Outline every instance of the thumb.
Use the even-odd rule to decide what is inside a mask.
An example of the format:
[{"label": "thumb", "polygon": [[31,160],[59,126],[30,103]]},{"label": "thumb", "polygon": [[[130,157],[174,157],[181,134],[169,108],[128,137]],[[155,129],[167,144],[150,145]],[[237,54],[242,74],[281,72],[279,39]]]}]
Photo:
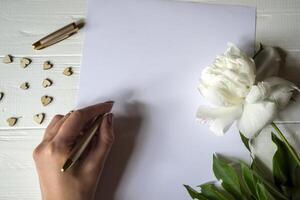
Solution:
[{"label": "thumb", "polygon": [[87,170],[93,170],[91,171],[98,170],[102,170],[103,167],[105,163],[105,161],[109,153],[114,140],[113,121],[113,115],[112,113],[108,113],[104,115],[103,120],[99,129],[99,133],[95,139],[95,141],[88,155],[87,154],[86,164]]}]

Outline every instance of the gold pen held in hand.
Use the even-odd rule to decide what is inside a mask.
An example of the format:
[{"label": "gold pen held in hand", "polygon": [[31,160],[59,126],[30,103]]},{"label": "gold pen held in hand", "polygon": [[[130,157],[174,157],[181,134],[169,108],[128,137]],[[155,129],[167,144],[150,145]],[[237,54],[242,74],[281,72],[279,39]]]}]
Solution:
[{"label": "gold pen held in hand", "polygon": [[84,22],[83,20],[79,20],[79,21],[71,23],[56,31],[48,35],[36,42],[32,44],[33,48],[37,50],[43,49],[65,39],[78,32],[78,30],[84,26]]},{"label": "gold pen held in hand", "polygon": [[61,169],[62,172],[64,172],[68,169],[72,167],[78,160],[87,147],[90,142],[98,130],[102,121],[103,117],[103,115],[99,116],[93,121],[93,122],[90,128],[83,134],[79,140],[75,145],[75,146],[72,150],[68,158],[64,164]]}]

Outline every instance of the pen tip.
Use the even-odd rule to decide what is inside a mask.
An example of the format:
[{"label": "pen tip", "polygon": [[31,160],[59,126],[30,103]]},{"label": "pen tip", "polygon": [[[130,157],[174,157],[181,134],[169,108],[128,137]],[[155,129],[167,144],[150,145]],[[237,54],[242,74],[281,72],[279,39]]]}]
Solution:
[{"label": "pen tip", "polygon": [[67,159],[67,160],[61,169],[61,172],[64,172],[73,165],[73,161],[71,159]]},{"label": "pen tip", "polygon": [[42,47],[40,41],[37,41],[39,42],[34,42],[36,43],[32,44],[32,47],[36,50],[42,49],[40,48]]}]

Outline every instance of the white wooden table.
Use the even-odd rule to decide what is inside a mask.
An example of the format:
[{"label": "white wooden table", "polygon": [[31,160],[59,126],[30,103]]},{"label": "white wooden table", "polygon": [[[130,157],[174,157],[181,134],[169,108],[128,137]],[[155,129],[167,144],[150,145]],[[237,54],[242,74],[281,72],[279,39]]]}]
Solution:
[{"label": "white wooden table", "polygon": [[[41,51],[32,50],[31,44],[46,34],[71,22],[85,17],[86,0],[53,0],[49,1],[27,0],[20,1],[14,0],[0,0],[0,60],[7,54],[14,55],[14,63],[6,65],[0,62],[0,90],[6,94],[0,104],[0,200],[13,199],[26,199],[31,200],[40,199],[39,185],[31,155],[34,148],[39,142],[43,134],[43,130],[53,115],[57,113],[64,114],[74,107],[77,93],[83,36],[82,32],[56,45]],[[287,64],[283,74],[300,86],[300,0],[203,0],[198,2],[222,3],[257,6],[257,21],[256,42],[272,46],[278,46],[287,51]],[[299,147],[299,135],[300,113],[300,103],[294,102],[284,113],[280,121],[288,130],[291,138],[296,138],[293,142]],[[33,115],[44,111],[47,115],[45,122],[41,125],[37,125],[33,120]],[[40,102],[41,95],[50,95],[54,97],[54,101],[48,107],[43,107]],[[30,57],[33,62],[26,69],[22,69],[19,64],[20,57]],[[15,127],[8,127],[5,120],[11,116],[21,117]],[[42,70],[42,65],[45,60],[49,60],[55,64],[53,69],[46,71]],[[73,76],[67,77],[62,74],[63,69],[71,65],[75,72]],[[49,88],[42,88],[41,83],[44,78],[50,78],[55,84]],[[19,89],[20,84],[26,81],[30,83],[30,89],[25,91]]]}]

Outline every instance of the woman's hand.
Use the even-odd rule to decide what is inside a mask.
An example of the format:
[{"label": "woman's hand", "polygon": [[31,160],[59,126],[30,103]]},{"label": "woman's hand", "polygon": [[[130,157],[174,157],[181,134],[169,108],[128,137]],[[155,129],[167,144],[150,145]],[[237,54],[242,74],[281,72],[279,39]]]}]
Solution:
[{"label": "woman's hand", "polygon": [[[114,102],[104,102],[106,103],[99,104],[75,111],[64,116],[60,115],[56,115],[46,129],[44,137],[41,143],[36,148],[33,153],[33,157],[35,162],[39,178],[42,196],[43,200],[89,200],[93,199],[99,178],[107,156],[114,140],[113,127],[113,116],[110,112]],[[94,137],[89,145],[88,150],[83,155],[80,161],[72,168],[66,172],[61,172],[61,169],[76,141],[88,126],[89,123],[96,117],[104,114],[103,120],[99,129],[99,133]]]}]

